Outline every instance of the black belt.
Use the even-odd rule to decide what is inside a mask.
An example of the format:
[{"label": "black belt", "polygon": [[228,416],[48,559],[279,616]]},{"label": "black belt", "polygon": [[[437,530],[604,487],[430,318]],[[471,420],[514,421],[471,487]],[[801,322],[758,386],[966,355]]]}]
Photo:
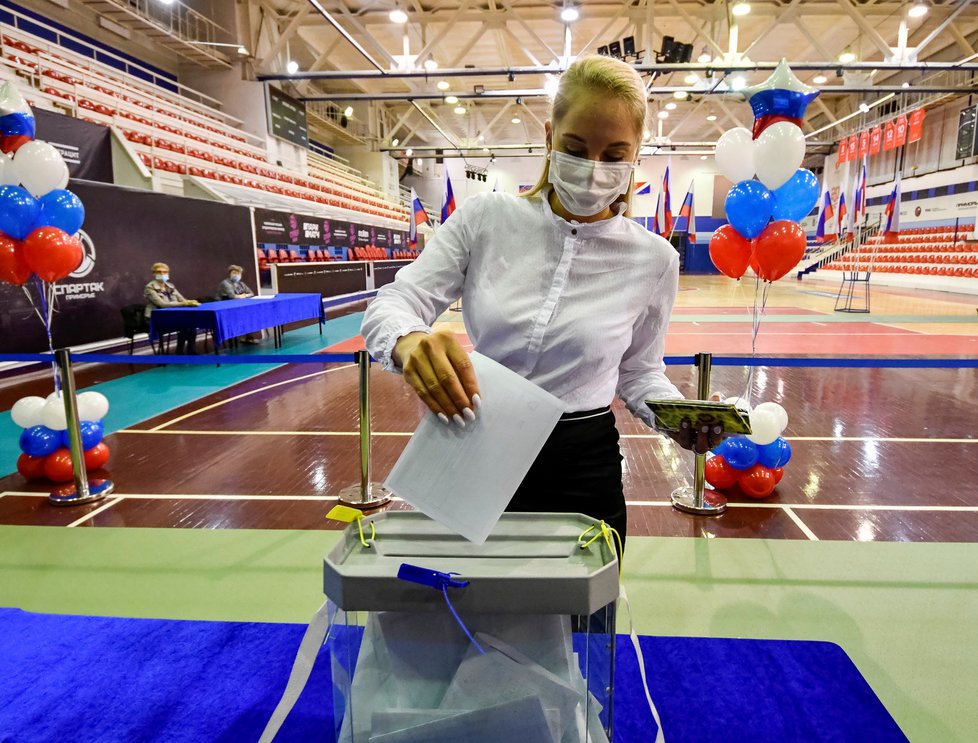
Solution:
[{"label": "black belt", "polygon": [[591,410],[570,412],[563,414],[560,418],[560,422],[566,422],[582,420],[592,418],[611,413],[611,409],[609,405],[601,408]]}]

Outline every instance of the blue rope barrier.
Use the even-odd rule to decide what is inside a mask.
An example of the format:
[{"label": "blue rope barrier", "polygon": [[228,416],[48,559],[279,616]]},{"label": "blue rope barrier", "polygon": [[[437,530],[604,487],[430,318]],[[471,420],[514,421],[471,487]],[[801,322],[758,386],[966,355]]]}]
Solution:
[{"label": "blue rope barrier", "polygon": [[[978,358],[944,359],[897,358],[845,358],[713,356],[712,366],[757,367],[867,368],[943,369],[978,368]],[[353,354],[324,353],[318,354],[242,355],[142,355],[80,353],[71,355],[74,363],[91,363],[163,365],[271,364],[278,365],[292,363],[351,363],[356,360]],[[0,354],[0,363],[10,362],[50,364],[54,361],[54,355],[46,354]],[[668,366],[689,366],[695,363],[695,356],[665,356],[664,363]]]}]

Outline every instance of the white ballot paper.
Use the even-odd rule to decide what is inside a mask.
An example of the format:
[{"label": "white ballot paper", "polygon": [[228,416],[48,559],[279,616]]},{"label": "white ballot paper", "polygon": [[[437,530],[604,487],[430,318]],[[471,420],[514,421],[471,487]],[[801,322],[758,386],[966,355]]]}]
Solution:
[{"label": "white ballot paper", "polygon": [[566,407],[559,399],[498,363],[478,353],[471,353],[471,358],[479,384],[482,405],[474,422],[467,422],[464,430],[455,424],[445,425],[431,412],[424,417],[384,484],[398,496],[428,516],[477,544],[484,542],[509,503]]}]

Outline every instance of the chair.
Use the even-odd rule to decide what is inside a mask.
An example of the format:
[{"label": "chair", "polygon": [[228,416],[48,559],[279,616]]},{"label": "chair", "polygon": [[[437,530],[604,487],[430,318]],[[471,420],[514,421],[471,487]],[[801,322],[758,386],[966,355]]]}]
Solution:
[{"label": "chair", "polygon": [[145,315],[146,304],[130,304],[121,308],[121,312],[123,323],[123,336],[129,339],[129,354],[132,355],[134,350],[134,336],[139,333],[149,333],[149,322]]}]

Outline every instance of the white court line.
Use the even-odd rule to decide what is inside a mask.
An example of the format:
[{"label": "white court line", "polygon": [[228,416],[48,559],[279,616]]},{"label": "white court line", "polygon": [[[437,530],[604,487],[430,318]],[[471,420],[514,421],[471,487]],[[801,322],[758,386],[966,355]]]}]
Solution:
[{"label": "white court line", "polygon": [[811,530],[793,510],[791,507],[784,506],[783,510],[807,537],[810,541],[820,541],[816,535]]},{"label": "white court line", "polygon": [[110,508],[125,499],[125,496],[119,496],[105,504],[85,515],[75,521],[68,524],[67,528],[75,527],[83,523],[98,514]]},{"label": "white court line", "polygon": [[[903,505],[837,504],[759,502],[729,502],[728,508],[749,508],[829,510],[935,512],[951,512],[978,513],[978,506],[939,506]],[[212,494],[172,494],[127,493],[118,495],[117,499],[184,500],[277,501],[300,501],[325,502],[337,500],[337,495],[254,494],[246,495]],[[626,506],[641,507],[671,507],[671,501],[626,501]],[[4,491],[0,496],[31,497],[48,497],[45,493],[25,491]],[[395,496],[390,500],[398,502],[404,500]]]},{"label": "white court line", "polygon": [[[204,412],[243,398],[255,394],[284,385],[322,375],[335,371],[355,367],[354,363],[343,366],[329,369],[267,385],[251,391],[240,394],[222,401],[220,401],[183,415],[161,424],[150,430],[156,431]],[[323,363],[329,363],[327,359]]]}]

